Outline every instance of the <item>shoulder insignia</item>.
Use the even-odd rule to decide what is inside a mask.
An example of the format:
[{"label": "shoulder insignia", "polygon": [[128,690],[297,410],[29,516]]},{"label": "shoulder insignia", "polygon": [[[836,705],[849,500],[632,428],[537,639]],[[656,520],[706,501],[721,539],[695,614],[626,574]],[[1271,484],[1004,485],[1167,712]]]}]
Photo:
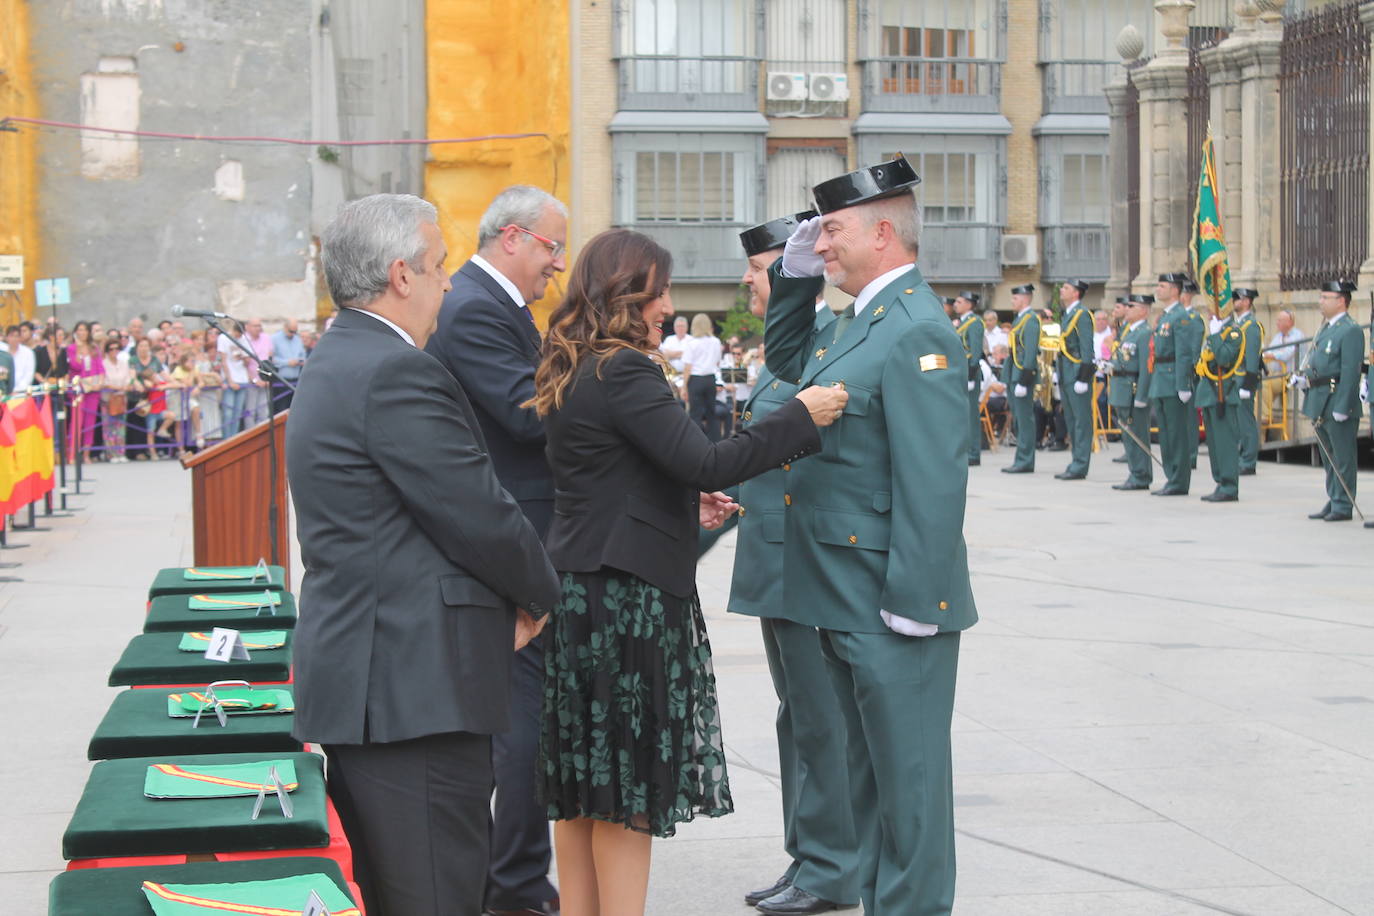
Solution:
[{"label": "shoulder insignia", "polygon": [[919,365],[922,372],[945,369],[948,368],[948,361],[944,354],[925,354],[919,358]]},{"label": "shoulder insignia", "polygon": [[875,317],[881,315],[885,312],[885,306],[878,306],[873,313]]},{"label": "shoulder insignia", "polygon": [[827,348],[823,347],[818,349],[815,353],[816,358],[823,358],[826,352]]},{"label": "shoulder insignia", "polygon": [[904,290],[904,294],[909,295],[914,293],[914,288],[908,288]]}]

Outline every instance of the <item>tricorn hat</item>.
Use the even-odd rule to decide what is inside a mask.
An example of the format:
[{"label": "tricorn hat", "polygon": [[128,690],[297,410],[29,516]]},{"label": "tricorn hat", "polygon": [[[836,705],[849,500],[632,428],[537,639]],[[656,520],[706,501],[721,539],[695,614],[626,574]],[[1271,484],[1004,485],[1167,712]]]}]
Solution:
[{"label": "tricorn hat", "polygon": [[894,159],[821,182],[813,188],[813,196],[820,214],[826,214],[849,207],[895,195],[907,190],[920,182],[920,178],[906,159],[899,153]]},{"label": "tricorn hat", "polygon": [[1081,295],[1087,292],[1090,284],[1088,282],[1081,279],[1066,279],[1063,282],[1076,288]]},{"label": "tricorn hat", "polygon": [[1258,292],[1256,289],[1243,287],[1236,287],[1232,289],[1232,299],[1244,298],[1253,301],[1258,298]]},{"label": "tricorn hat", "polygon": [[1132,294],[1129,298],[1129,302],[1132,304],[1150,306],[1154,304],[1155,300],[1154,295],[1145,294]]},{"label": "tricorn hat", "polygon": [[958,294],[957,298],[962,298],[971,303],[972,305],[976,306],[980,305],[981,297],[979,293],[969,290],[961,290]]},{"label": "tricorn hat", "polygon": [[1354,293],[1357,289],[1356,284],[1347,280],[1339,279],[1326,282],[1319,289],[1324,292],[1347,293]]},{"label": "tricorn hat", "polygon": [[1034,293],[1035,289],[1034,284],[1028,283],[1011,288],[1011,294],[1019,294],[1030,295]]},{"label": "tricorn hat", "polygon": [[743,231],[739,235],[742,246],[749,257],[782,247],[800,222],[818,215],[815,210],[808,210],[793,215],[777,218]]},{"label": "tricorn hat", "polygon": [[1196,294],[1200,292],[1196,282],[1191,279],[1185,279],[1180,290],[1192,294]]},{"label": "tricorn hat", "polygon": [[955,297],[942,297],[943,304],[948,307],[952,307],[955,302]]},{"label": "tricorn hat", "polygon": [[1172,284],[1182,289],[1189,281],[1185,273],[1174,272],[1172,273],[1160,273],[1158,276],[1158,281]]},{"label": "tricorn hat", "polygon": [[1121,305],[1125,305],[1129,303],[1129,296],[1119,296],[1115,298],[1115,304]]}]

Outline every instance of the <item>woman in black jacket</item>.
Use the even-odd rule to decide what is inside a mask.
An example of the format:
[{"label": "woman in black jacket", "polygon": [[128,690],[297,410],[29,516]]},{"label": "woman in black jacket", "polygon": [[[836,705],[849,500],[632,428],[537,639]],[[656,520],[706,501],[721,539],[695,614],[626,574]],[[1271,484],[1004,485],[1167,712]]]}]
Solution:
[{"label": "woman in black jacket", "polygon": [[734,437],[715,443],[686,415],[665,377],[658,350],[662,321],[673,313],[669,289],[671,255],[642,234],[615,228],[590,240],[572,271],[566,296],[553,312],[536,381],[535,407],[545,417],[548,457],[555,479],[555,516],[545,545],[564,588],[548,628],[539,789],[555,827],[561,907],[565,916],[642,913],[648,878],[651,836],[672,836],[675,824],[700,814],[719,816],[732,811],[708,641],[694,580],[698,524],[718,526],[735,507],[719,490],[820,449],[817,427],[835,422],[848,396],[841,390],[813,388]]}]

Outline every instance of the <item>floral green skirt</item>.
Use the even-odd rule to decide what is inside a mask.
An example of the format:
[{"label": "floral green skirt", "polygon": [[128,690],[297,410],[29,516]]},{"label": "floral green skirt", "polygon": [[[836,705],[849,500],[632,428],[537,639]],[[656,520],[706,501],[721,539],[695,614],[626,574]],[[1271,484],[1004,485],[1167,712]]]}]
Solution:
[{"label": "floral green skirt", "polygon": [[675,825],[701,814],[714,817],[732,812],[710,649],[698,597],[682,600],[622,571],[605,568],[596,573],[564,573],[561,598],[545,631],[545,679],[539,767],[539,795],[550,819],[595,818],[661,837],[674,835]]}]

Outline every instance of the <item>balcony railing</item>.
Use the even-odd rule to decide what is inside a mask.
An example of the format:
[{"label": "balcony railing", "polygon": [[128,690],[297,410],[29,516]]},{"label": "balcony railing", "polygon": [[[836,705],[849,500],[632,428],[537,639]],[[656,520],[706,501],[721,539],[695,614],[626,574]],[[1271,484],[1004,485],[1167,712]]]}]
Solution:
[{"label": "balcony railing", "polygon": [[1044,112],[1048,114],[1108,114],[1108,108],[1103,90],[1121,64],[1112,62],[1064,60],[1043,63]]},{"label": "balcony railing", "polygon": [[619,58],[619,108],[623,110],[696,111],[756,111],[758,107],[758,87],[759,57],[714,57],[692,58],[668,56],[627,56]]},{"label": "balcony railing", "polygon": [[1088,281],[1105,281],[1110,276],[1110,230],[1106,225],[1062,225],[1043,228],[1044,253],[1042,274],[1052,279],[1079,278]]},{"label": "balcony railing", "polygon": [[1000,250],[1001,226],[984,224],[960,224],[956,225],[928,225],[922,230],[917,266],[927,280],[944,282],[965,281],[995,282],[1001,279]]},{"label": "balcony railing", "polygon": [[968,58],[881,57],[863,61],[864,85],[863,108],[869,111],[898,111],[998,112],[1000,106],[1001,63],[997,61]]},{"label": "balcony railing", "polygon": [[647,234],[673,255],[673,282],[737,282],[742,272],[742,257],[738,234],[754,224],[716,222],[702,223],[634,222],[620,225]]}]

